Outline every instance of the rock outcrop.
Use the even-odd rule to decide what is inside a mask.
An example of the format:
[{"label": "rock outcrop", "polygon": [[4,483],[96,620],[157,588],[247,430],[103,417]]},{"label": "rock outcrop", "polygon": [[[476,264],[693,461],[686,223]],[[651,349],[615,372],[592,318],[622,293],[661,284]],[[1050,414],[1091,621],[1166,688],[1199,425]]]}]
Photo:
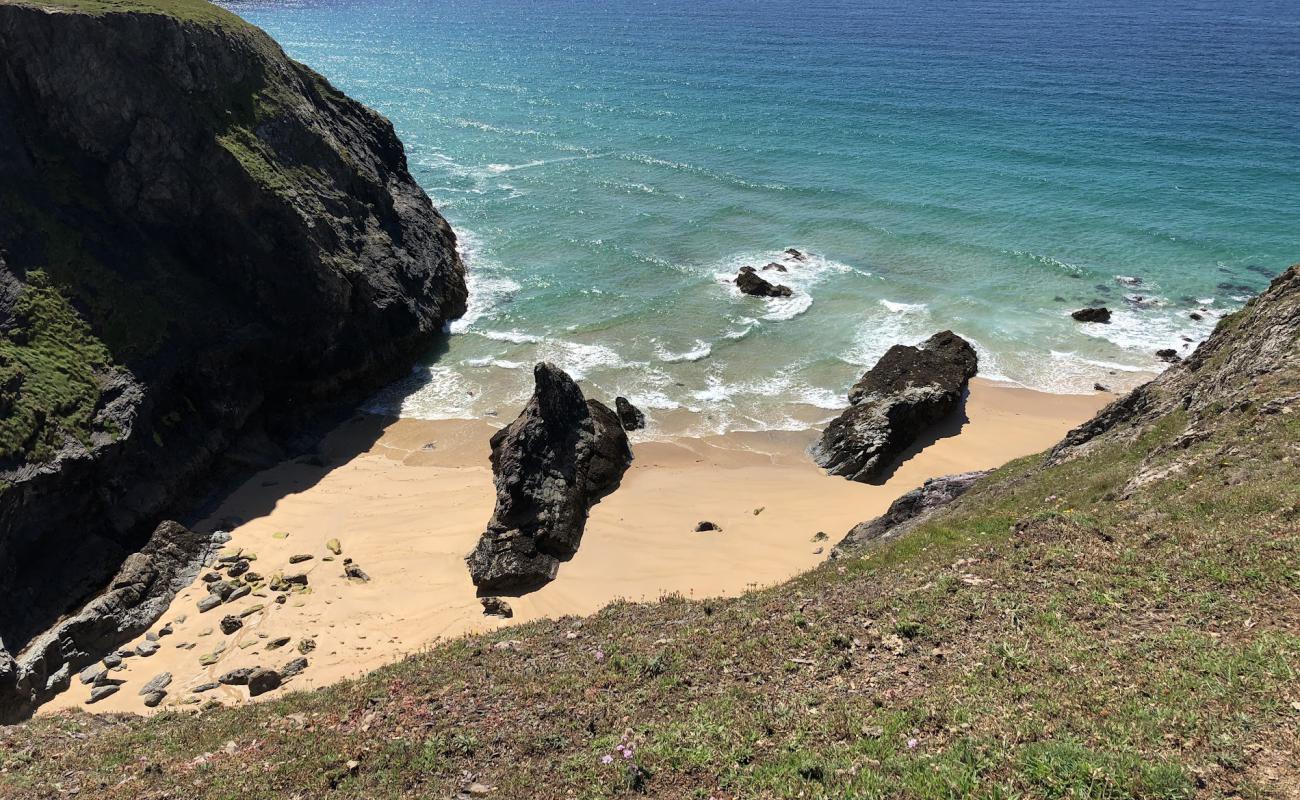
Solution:
[{"label": "rock outcrop", "polygon": [[620,422],[625,431],[639,430],[645,427],[646,421],[644,413],[630,402],[627,398],[620,396],[615,398],[615,408]]},{"label": "rock outcrop", "polygon": [[894,461],[929,428],[958,409],[969,380],[976,373],[978,360],[976,352],[968,342],[950,331],[944,331],[931,337],[918,347],[894,345],[851,389],[848,395],[850,407],[829,424],[811,451],[813,460],[832,474],[861,482],[870,482],[882,476]]},{"label": "rock outcrop", "polygon": [[31,713],[37,705],[66,688],[74,675],[123,642],[143,634],[162,615],[178,591],[192,582],[210,545],[206,537],[171,521],[160,524],[144,548],[128,557],[103,593],[30,643],[15,659],[0,647],[0,722],[16,721]]},{"label": "rock outcrop", "polygon": [[772,283],[761,277],[752,266],[743,266],[739,271],[735,279],[735,284],[742,293],[753,296],[771,298],[788,297],[792,295],[792,290],[786,286]]},{"label": "rock outcrop", "polygon": [[0,1],[0,509],[0,638],[15,652],[106,583],[163,518],[176,515],[222,468],[273,457],[313,409],[358,398],[402,373],[433,346],[447,321],[464,312],[466,291],[454,233],[410,176],[402,147],[388,121],[342,94],[318,74],[288,58],[267,35],[228,12],[200,0],[83,4]]},{"label": "rock outcrop", "polygon": [[963,494],[980,479],[989,474],[987,470],[955,474],[926,480],[922,486],[906,493],[894,501],[882,515],[872,520],[858,524],[831,550],[829,557],[835,559],[857,551],[873,542],[892,539],[910,530],[926,518],[931,512],[948,504]]},{"label": "rock outcrop", "polygon": [[[1175,444],[1184,449],[1203,437],[1202,432],[1222,426],[1222,414],[1251,407],[1266,391],[1278,398],[1258,407],[1263,414],[1300,412],[1300,391],[1294,386],[1273,386],[1279,365],[1293,362],[1300,337],[1300,265],[1294,265],[1277,277],[1265,291],[1250,300],[1241,310],[1220,320],[1212,334],[1198,347],[1153,380],[1110,403],[1092,419],[1070,431],[1050,453],[1049,463],[1066,461],[1105,443],[1129,444],[1163,420],[1175,418],[1186,419],[1185,430]],[[1169,468],[1166,463],[1139,466],[1134,480],[1140,484],[1145,474]]]},{"label": "rock outcrop", "polygon": [[616,488],[632,459],[627,437],[615,413],[597,400],[585,400],[577,384],[561,369],[544,362],[534,366],[535,392],[517,419],[491,438],[491,459],[497,496],[495,510],[486,530],[467,561],[474,584],[482,595],[517,595],[540,588],[555,577],[560,563],[571,559],[579,547],[590,507]]},{"label": "rock outcrop", "polygon": [[1111,313],[1109,309],[1105,307],[1087,307],[1075,311],[1070,314],[1075,321],[1094,323],[1109,323],[1111,318]]}]

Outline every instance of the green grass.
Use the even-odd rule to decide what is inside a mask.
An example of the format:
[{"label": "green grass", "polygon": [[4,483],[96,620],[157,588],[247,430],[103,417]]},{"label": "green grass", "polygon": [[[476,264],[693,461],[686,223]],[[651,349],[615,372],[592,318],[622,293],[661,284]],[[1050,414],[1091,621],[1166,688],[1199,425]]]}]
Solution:
[{"label": "green grass", "polygon": [[[1041,456],[1018,460],[907,537],[821,567],[786,584],[728,600],[615,603],[587,620],[540,621],[450,642],[356,680],[262,704],[207,711],[198,719],[178,712],[121,724],[78,713],[43,719],[1,734],[0,795],[38,796],[53,785],[91,789],[100,797],[446,797],[473,779],[493,786],[495,797],[670,798],[1058,798],[1174,800],[1196,796],[1271,797],[1295,779],[1300,725],[1300,488],[1288,459],[1300,452],[1300,436],[1289,418],[1242,412],[1220,414],[1214,435],[1192,447],[1169,449],[1190,424],[1183,414],[1170,415],[1133,442],[1103,446],[1081,459],[1048,467]],[[1164,464],[1182,458],[1182,471],[1121,500],[1119,491],[1136,470]],[[1252,480],[1224,483],[1224,459],[1248,461]]]},{"label": "green grass", "polygon": [[122,13],[137,13],[165,15],[189,22],[239,30],[252,28],[238,16],[205,0],[0,0],[0,5],[11,5],[50,9],[94,15]]},{"label": "green grass", "polygon": [[0,335],[0,458],[40,461],[49,457],[70,438],[87,443],[91,434],[99,429],[94,418],[101,393],[100,378],[111,366],[112,360],[107,348],[91,333],[90,328],[43,271],[28,272],[27,284],[16,302],[12,328]]}]

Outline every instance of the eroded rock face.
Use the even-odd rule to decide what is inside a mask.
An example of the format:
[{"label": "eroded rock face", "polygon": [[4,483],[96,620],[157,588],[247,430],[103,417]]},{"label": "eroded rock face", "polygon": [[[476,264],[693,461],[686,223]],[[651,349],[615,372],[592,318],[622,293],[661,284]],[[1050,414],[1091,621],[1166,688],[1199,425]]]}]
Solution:
[{"label": "eroded rock face", "polygon": [[894,538],[906,532],[928,516],[929,512],[948,504],[963,494],[980,479],[989,474],[987,470],[955,474],[926,480],[923,485],[906,493],[894,501],[882,516],[857,525],[832,549],[829,558],[834,559],[859,550],[872,542]]},{"label": "eroded rock face", "polygon": [[[284,456],[276,442],[288,440],[320,407],[361,397],[403,373],[433,345],[447,321],[463,313],[466,291],[454,234],[412,178],[390,122],[339,92],[317,73],[293,61],[265,34],[215,6],[198,19],[170,16],[165,3],[82,13],[68,3],[47,11],[36,4],[0,3],[0,291],[0,334],[14,346],[64,332],[41,330],[45,317],[21,313],[37,294],[48,309],[53,297],[77,321],[78,349],[64,361],[85,368],[83,398],[88,411],[75,420],[40,407],[23,416],[31,429],[0,443],[0,637],[16,652],[105,584],[160,523],[205,489],[215,471]],[[34,367],[0,384],[0,409],[21,406],[52,379]]]},{"label": "eroded rock face", "polygon": [[0,646],[0,722],[20,719],[31,713],[37,705],[67,687],[72,676],[114,648],[148,630],[164,612],[177,593],[194,579],[208,544],[207,538],[172,521],[160,524],[145,547],[128,557],[104,593],[33,641],[17,660]]},{"label": "eroded rock face", "polygon": [[555,578],[559,564],[572,558],[579,546],[590,507],[617,487],[632,458],[626,435],[615,412],[596,400],[585,400],[577,384],[561,369],[544,362],[534,366],[535,392],[517,419],[491,438],[491,459],[497,496],[494,514],[467,563],[479,594],[517,595],[539,588]]},{"label": "eroded rock face", "polygon": [[959,408],[963,393],[977,369],[977,354],[968,342],[950,331],[944,331],[933,336],[918,347],[895,345],[851,388],[848,397],[851,406],[827,426],[820,440],[811,450],[813,460],[832,474],[861,482],[870,482],[880,477],[896,458],[927,429]]}]

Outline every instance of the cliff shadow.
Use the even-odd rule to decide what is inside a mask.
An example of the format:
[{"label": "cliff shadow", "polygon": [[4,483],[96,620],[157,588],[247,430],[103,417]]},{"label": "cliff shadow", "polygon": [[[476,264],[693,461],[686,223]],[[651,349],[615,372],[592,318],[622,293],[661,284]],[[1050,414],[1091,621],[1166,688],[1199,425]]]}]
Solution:
[{"label": "cliff shadow", "polygon": [[910,446],[891,462],[885,470],[875,479],[867,482],[871,485],[881,486],[888,482],[903,465],[932,445],[942,440],[958,436],[970,421],[966,408],[970,393],[968,388],[963,390],[958,407],[942,420],[931,426]]},{"label": "cliff shadow", "polygon": [[[378,393],[384,393],[396,405],[427,383],[409,375],[395,377],[372,392],[311,412],[309,420],[296,420],[287,425],[255,425],[223,455],[215,472],[214,486],[176,517],[184,524],[205,533],[231,529],[267,515],[285,498],[310,490],[335,469],[372,450],[387,429],[397,421],[396,415],[366,411],[363,404]],[[437,363],[449,348],[449,335],[442,334],[412,369]],[[238,514],[222,513],[231,504],[238,505]]]}]

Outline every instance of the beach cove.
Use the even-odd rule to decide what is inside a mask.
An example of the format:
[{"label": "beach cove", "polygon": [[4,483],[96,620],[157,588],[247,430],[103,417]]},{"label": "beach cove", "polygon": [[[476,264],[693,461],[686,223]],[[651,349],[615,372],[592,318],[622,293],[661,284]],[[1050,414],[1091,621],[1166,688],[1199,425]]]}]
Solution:
[{"label": "beach cove", "polygon": [[[459,420],[426,421],[359,414],[324,438],[315,458],[299,458],[254,475],[225,499],[198,528],[240,520],[222,552],[254,554],[251,569],[265,576],[302,571],[310,584],[278,606],[264,590],[201,614],[195,603],[208,593],[201,578],[178,594],[152,631],[170,624],[154,655],[129,657],[114,675],[127,688],[89,707],[96,710],[151,713],[135,690],[163,671],[173,676],[160,711],[214,700],[223,704],[249,702],[244,686],[221,686],[196,694],[190,691],[242,666],[279,668],[298,657],[307,658],[307,669],[261,699],[354,677],[449,638],[544,617],[582,616],[618,600],[649,602],[672,593],[696,599],[737,595],[751,588],[775,584],[818,564],[852,526],[882,513],[893,500],[930,477],[992,467],[1051,446],[1073,426],[1088,419],[1109,399],[1108,395],[1052,395],[975,379],[964,407],[965,424],[940,426],[937,440],[907,458],[882,486],[867,485],[827,476],[812,464],[805,452],[814,431],[741,432],[697,438],[633,439],[635,460],[618,489],[592,509],[581,548],[550,585],[525,597],[509,598],[513,620],[484,617],[464,562],[492,512],[494,497],[487,442],[497,422]],[[91,688],[73,679],[72,687],[40,708],[45,714],[86,703]],[[363,584],[343,577],[343,558],[351,558],[371,579]],[[218,625],[224,615],[240,617],[241,628],[225,636]],[[708,519],[722,531],[697,533],[695,526]],[[150,640],[143,635],[121,648],[131,650]],[[336,556],[326,546],[333,538],[341,545]],[[295,554],[313,557],[291,566]]]}]

